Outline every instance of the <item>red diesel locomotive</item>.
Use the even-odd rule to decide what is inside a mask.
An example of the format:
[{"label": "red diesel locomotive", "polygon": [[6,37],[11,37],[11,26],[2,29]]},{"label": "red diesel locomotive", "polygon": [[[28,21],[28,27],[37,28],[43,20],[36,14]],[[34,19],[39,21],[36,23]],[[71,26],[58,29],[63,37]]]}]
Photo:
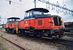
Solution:
[{"label": "red diesel locomotive", "polygon": [[7,32],[11,32],[12,33],[16,32],[17,23],[16,25],[16,23],[21,19],[17,17],[11,17],[7,19],[7,22],[4,26],[4,27]]},{"label": "red diesel locomotive", "polygon": [[[64,32],[63,29],[64,27],[61,17],[60,17],[56,15],[52,15],[47,13],[50,12],[46,9],[42,8],[34,8],[26,11],[24,19],[20,21],[19,20],[18,22],[19,18],[15,18],[15,17],[8,18],[8,22],[5,26],[5,30],[8,32],[10,32],[15,33],[15,32],[22,35],[26,35],[40,37],[50,37],[55,38],[55,37],[59,38],[63,36]],[[10,20],[11,20],[11,21],[10,22]]]}]

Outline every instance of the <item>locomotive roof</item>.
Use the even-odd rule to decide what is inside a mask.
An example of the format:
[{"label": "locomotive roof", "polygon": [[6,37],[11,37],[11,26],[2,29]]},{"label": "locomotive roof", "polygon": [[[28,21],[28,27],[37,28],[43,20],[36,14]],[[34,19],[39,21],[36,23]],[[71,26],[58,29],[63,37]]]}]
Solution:
[{"label": "locomotive roof", "polygon": [[31,9],[26,11],[26,12],[33,11],[38,11],[46,13],[49,12],[47,9],[43,8],[33,8]]},{"label": "locomotive roof", "polygon": [[9,17],[11,18],[7,18],[10,19],[21,19],[17,17]]}]

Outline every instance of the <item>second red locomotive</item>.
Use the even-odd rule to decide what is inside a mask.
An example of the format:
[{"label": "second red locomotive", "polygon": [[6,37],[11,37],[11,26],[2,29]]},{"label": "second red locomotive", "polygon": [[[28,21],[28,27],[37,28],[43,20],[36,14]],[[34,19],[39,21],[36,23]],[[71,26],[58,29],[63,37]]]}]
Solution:
[{"label": "second red locomotive", "polygon": [[15,33],[15,32],[19,34],[32,36],[41,37],[50,37],[55,38],[55,37],[59,38],[63,36],[64,31],[63,30],[64,27],[61,17],[60,17],[56,15],[51,15],[47,13],[50,12],[46,9],[42,8],[32,8],[34,9],[27,10],[25,16],[23,20],[19,21],[17,20],[20,18],[7,18],[10,20],[15,20],[10,22],[11,23],[8,22],[5,26],[5,28],[7,32],[11,32]]}]

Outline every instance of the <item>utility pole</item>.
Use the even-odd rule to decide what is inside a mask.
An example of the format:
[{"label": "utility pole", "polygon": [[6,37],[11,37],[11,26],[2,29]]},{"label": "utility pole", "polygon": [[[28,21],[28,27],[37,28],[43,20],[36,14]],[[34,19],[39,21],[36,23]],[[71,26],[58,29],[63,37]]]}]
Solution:
[{"label": "utility pole", "polygon": [[36,0],[34,0],[34,6],[36,9]]},{"label": "utility pole", "polygon": [[21,2],[23,0],[18,0]]},{"label": "utility pole", "polygon": [[11,0],[10,0],[9,1],[10,6],[12,2]]}]

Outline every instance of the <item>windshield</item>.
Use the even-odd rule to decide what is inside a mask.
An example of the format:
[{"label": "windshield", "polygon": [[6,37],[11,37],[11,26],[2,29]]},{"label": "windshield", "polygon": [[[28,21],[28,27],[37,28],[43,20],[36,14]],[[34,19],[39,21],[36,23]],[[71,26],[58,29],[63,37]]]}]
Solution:
[{"label": "windshield", "polygon": [[31,11],[25,14],[27,15],[23,18],[25,19],[34,18],[44,17],[48,17],[48,13],[46,13],[38,11]]},{"label": "windshield", "polygon": [[43,12],[35,11],[32,13],[35,15],[39,15],[43,14]]}]

